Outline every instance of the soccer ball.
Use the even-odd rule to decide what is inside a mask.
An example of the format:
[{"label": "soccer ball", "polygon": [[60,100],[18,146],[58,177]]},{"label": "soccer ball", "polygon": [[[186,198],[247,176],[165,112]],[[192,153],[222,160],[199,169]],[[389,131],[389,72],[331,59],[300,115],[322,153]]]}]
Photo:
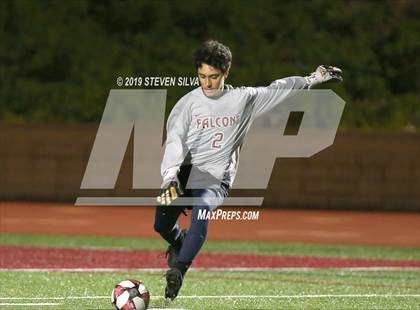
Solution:
[{"label": "soccer ball", "polygon": [[116,285],[112,292],[111,299],[114,309],[120,310],[143,310],[147,309],[150,299],[150,295],[147,289],[141,281],[135,280],[125,280]]}]

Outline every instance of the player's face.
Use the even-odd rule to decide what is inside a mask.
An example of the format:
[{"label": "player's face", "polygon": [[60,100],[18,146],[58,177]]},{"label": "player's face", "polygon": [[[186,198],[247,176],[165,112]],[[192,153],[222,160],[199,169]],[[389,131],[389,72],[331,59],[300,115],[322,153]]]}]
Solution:
[{"label": "player's face", "polygon": [[209,65],[203,63],[198,69],[198,75],[201,86],[205,95],[211,97],[219,95],[222,91],[224,86],[224,82],[228,74],[227,71],[224,75],[221,70]]}]

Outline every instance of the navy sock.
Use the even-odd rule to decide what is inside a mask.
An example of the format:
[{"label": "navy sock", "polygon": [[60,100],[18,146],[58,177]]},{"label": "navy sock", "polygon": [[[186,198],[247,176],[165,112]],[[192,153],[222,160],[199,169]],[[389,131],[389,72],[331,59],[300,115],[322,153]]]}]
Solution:
[{"label": "navy sock", "polygon": [[191,264],[191,262],[187,263],[182,262],[178,261],[175,265],[176,268],[182,272],[180,273],[184,276]]}]

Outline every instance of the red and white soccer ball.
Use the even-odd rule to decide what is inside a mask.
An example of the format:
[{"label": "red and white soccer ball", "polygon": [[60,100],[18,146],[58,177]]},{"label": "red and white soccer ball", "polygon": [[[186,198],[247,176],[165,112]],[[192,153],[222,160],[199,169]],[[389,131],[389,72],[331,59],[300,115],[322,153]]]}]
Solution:
[{"label": "red and white soccer ball", "polygon": [[149,303],[150,297],[149,291],[147,289],[141,281],[135,280],[125,280],[116,285],[112,292],[111,301],[115,309],[122,310],[143,310],[147,309]]}]

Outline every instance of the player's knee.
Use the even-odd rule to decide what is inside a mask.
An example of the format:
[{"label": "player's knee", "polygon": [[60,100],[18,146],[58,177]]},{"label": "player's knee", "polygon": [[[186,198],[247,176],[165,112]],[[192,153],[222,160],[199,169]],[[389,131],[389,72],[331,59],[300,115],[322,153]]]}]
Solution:
[{"label": "player's knee", "polygon": [[189,236],[190,241],[191,240],[195,240],[199,242],[201,244],[205,242],[207,234],[207,232],[200,232],[190,231],[188,232]]},{"label": "player's knee", "polygon": [[154,228],[155,232],[159,233],[160,234],[164,234],[170,232],[171,228],[170,226],[169,228],[156,221],[154,225]]},{"label": "player's knee", "polygon": [[174,230],[176,230],[176,227],[172,226],[165,225],[161,223],[157,222],[156,222],[154,226],[154,230],[158,233],[164,238],[172,238],[170,237],[174,234]]},{"label": "player's knee", "polygon": [[197,225],[192,225],[190,228],[189,233],[197,235],[200,239],[206,239],[207,233],[207,225],[203,224],[195,224]]}]

